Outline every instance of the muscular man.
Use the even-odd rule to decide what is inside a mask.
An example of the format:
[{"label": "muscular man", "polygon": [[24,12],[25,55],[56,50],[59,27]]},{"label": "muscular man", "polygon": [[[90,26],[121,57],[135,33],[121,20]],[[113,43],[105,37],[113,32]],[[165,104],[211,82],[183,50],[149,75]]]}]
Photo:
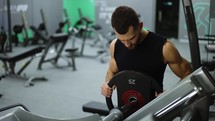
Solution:
[{"label": "muscular man", "polygon": [[139,72],[146,73],[152,76],[158,83],[163,88],[163,83],[164,73],[167,65],[169,66],[173,73],[182,79],[191,73],[191,66],[188,61],[183,58],[180,54],[175,46],[169,41],[164,37],[155,33],[143,29],[143,22],[140,21],[136,12],[131,8],[127,6],[118,6],[112,14],[111,23],[117,38],[111,42],[110,47],[110,56],[111,56],[108,70],[107,71],[105,82],[101,87],[101,93],[106,97],[110,97],[112,93],[112,90],[107,84],[115,74],[121,71],[126,70],[131,70]]}]

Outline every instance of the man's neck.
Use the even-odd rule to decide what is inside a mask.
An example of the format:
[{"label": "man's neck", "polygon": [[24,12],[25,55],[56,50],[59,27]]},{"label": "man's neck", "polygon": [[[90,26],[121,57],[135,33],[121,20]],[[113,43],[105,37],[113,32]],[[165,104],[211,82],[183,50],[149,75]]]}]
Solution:
[{"label": "man's neck", "polygon": [[140,40],[139,38],[140,42],[138,43],[140,43],[145,40],[146,36],[148,35],[149,31],[143,30],[141,31],[140,32]]}]

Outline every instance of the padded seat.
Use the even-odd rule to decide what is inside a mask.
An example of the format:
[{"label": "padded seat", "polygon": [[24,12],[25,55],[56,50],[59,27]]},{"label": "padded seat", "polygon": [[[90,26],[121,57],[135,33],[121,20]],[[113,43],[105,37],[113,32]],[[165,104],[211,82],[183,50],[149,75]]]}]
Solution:
[{"label": "padded seat", "polygon": [[40,47],[34,47],[30,49],[22,50],[24,51],[18,51],[17,53],[17,51],[13,53],[6,53],[0,54],[0,60],[10,62],[16,62],[28,57],[29,57],[38,53],[42,52],[42,50],[46,47],[42,46],[38,46]]},{"label": "padded seat", "polygon": [[[31,62],[34,58],[35,56],[41,52],[42,52],[45,47],[43,46],[34,46],[30,47],[27,47],[23,49],[23,47],[19,48],[18,47],[12,50],[15,52],[8,53],[4,53],[0,54],[0,60],[3,62],[4,66],[5,74],[0,77],[3,78],[7,76],[12,76],[18,78],[26,79],[26,77],[22,77],[21,74],[25,69]],[[33,84],[32,80],[48,80],[44,77],[30,77],[25,84],[25,86],[32,86]],[[22,60],[27,58],[31,58],[16,72],[15,71],[16,63]]]},{"label": "padded seat", "polygon": [[109,114],[109,110],[106,104],[104,103],[99,102],[95,101],[91,101],[83,105],[82,110],[85,112],[89,112],[98,114],[102,116],[107,116]]}]

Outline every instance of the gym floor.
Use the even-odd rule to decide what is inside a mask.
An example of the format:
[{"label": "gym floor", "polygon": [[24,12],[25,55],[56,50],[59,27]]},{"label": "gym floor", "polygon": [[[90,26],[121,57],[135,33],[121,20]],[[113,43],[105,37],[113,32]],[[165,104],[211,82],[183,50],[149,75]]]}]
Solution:
[{"label": "gym floor", "polygon": [[[100,87],[104,80],[107,68],[108,68],[108,63],[101,63],[97,58],[79,57],[75,58],[77,70],[73,71],[71,67],[63,68],[57,68],[49,63],[45,63],[42,70],[37,70],[39,58],[35,58],[32,63],[28,66],[24,72],[26,76],[30,77],[31,76],[37,77],[38,76],[42,76],[46,77],[49,81],[35,81],[34,86],[26,87],[24,85],[26,80],[18,79],[13,77],[9,77],[3,78],[0,82],[0,94],[4,94],[0,99],[0,108],[6,106],[14,104],[20,103],[26,106],[31,112],[35,114],[53,118],[68,119],[74,119],[79,118],[90,115],[92,114],[84,112],[82,110],[82,105],[90,101],[94,101],[105,102],[105,98],[101,95],[100,91]],[[167,90],[173,87],[180,79],[174,75],[168,67],[167,68],[165,73],[164,82],[164,89]],[[190,61],[189,43],[183,43],[173,39],[171,40],[176,46],[183,57]],[[87,55],[96,55],[98,48],[89,46],[94,41],[88,40],[84,52]],[[206,53],[204,49],[204,44],[200,44],[201,58],[206,58]],[[0,61],[0,76],[4,73],[3,65]],[[17,63],[17,67],[23,65],[26,60],[23,60]],[[63,65],[67,64],[62,58],[59,62],[59,65]],[[67,48],[72,43],[67,43]]]}]

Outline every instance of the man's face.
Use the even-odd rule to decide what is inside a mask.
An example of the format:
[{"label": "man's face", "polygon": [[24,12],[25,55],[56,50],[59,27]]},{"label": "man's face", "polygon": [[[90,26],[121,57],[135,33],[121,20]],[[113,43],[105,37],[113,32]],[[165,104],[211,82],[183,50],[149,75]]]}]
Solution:
[{"label": "man's face", "polygon": [[133,26],[130,26],[127,33],[123,34],[120,34],[115,31],[116,36],[127,48],[131,50],[134,49],[140,40],[139,41],[140,35],[139,27],[137,30],[136,29],[135,31]]}]

